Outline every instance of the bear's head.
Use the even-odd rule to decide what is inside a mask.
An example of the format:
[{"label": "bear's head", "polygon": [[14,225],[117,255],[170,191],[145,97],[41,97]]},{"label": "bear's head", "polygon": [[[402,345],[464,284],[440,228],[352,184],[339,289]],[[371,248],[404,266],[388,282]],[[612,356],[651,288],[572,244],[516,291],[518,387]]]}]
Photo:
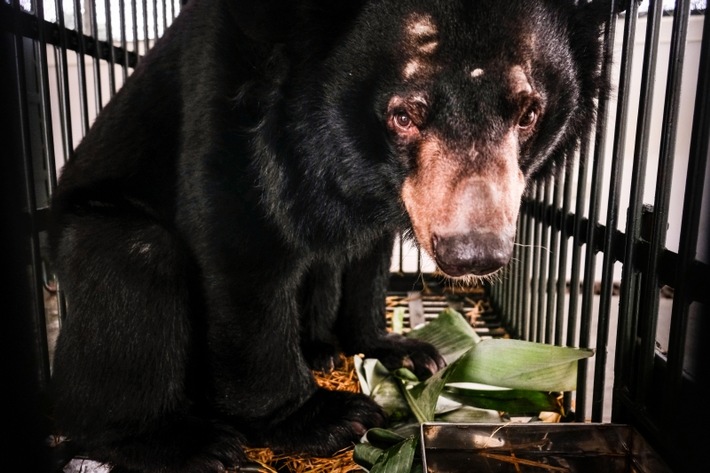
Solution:
[{"label": "bear's head", "polygon": [[[302,145],[319,161],[320,175],[344,202],[353,193],[360,196],[356,204],[378,215],[391,215],[385,202],[396,201],[405,212],[418,243],[448,276],[487,275],[504,266],[511,259],[521,199],[532,179],[551,173],[576,148],[581,136],[593,126],[596,99],[601,87],[602,25],[609,16],[608,1],[576,4],[571,0],[381,0],[339,10],[316,31],[317,41],[294,43],[293,56],[308,50],[308,56],[294,65],[297,93],[302,95],[298,114],[312,117]],[[336,162],[321,159],[325,154],[338,156]],[[312,9],[327,18],[326,7]]]}]

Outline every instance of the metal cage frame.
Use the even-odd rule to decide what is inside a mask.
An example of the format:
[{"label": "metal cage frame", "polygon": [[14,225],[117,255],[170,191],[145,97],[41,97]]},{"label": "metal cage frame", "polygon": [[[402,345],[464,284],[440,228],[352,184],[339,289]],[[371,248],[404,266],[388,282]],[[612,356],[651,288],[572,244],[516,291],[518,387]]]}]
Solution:
[{"label": "metal cage frame", "polygon": [[[691,10],[691,0],[677,0],[670,15],[657,0],[641,16],[637,1],[625,1],[626,13],[617,16],[614,2],[605,34],[606,52],[615,59],[602,67],[615,85],[611,99],[600,99],[597,128],[563,170],[528,190],[522,205],[515,256],[510,270],[485,287],[508,332],[518,338],[552,344],[595,347],[595,357],[580,364],[577,392],[566,395],[565,402],[577,421],[629,423],[639,430],[676,471],[693,471],[702,465],[702,447],[708,444],[707,411],[701,403],[707,396],[707,347],[710,276],[708,231],[710,210],[710,31],[705,10]],[[153,42],[179,13],[179,0],[103,0],[103,22],[96,1],[71,0],[73,25],[68,25],[63,0],[54,0],[54,12],[45,12],[42,0],[5,0],[0,3],[2,82],[3,203],[4,251],[2,265],[7,281],[5,345],[9,358],[8,380],[15,388],[11,403],[23,413],[15,431],[19,449],[48,436],[45,394],[51,374],[51,338],[48,334],[46,296],[54,280],[44,257],[49,196],[56,185],[57,172],[104,103],[111,98]],[[696,78],[691,85],[692,101],[688,149],[679,152],[678,141],[681,92],[689,91],[684,79],[688,30],[691,20],[703,24]],[[417,254],[414,266],[404,264],[405,242],[401,241],[393,258],[392,277],[399,285],[435,278],[422,256]],[[668,61],[659,66],[659,38],[663,28],[670,29]],[[39,454],[26,460],[37,471],[49,471],[51,462]],[[678,236],[677,250],[666,248],[670,220]],[[672,218],[671,201],[682,201],[682,218]],[[654,98],[658,78],[666,79],[661,102]],[[660,107],[660,135],[651,124]],[[633,45],[641,33],[641,60]],[[645,203],[644,192],[653,188],[652,204]],[[634,64],[641,73],[641,81],[633,79]],[[656,339],[663,330],[666,341],[659,347]],[[682,159],[686,164],[679,175],[677,163]]]}]

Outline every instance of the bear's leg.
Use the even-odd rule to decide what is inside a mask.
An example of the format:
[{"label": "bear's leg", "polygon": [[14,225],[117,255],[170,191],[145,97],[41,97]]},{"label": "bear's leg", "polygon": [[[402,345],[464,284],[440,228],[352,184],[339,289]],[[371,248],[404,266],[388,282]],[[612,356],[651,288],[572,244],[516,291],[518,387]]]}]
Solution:
[{"label": "bear's leg", "polygon": [[[261,265],[259,273],[229,270],[234,266],[222,258],[222,267],[217,266],[217,260],[201,266],[218,271],[205,274],[207,306],[211,308],[208,335],[210,349],[210,369],[214,382],[214,405],[241,426],[248,440],[255,445],[264,445],[280,451],[329,455],[358,441],[366,429],[384,424],[385,417],[380,407],[366,395],[319,389],[302,351],[299,291],[307,264],[281,254],[270,247],[270,265]],[[249,282],[255,279],[261,283],[257,289]],[[256,261],[264,261],[266,257],[258,256]]]},{"label": "bear's leg", "polygon": [[239,463],[243,458],[239,434],[199,409],[202,394],[201,371],[190,369],[200,360],[202,347],[196,342],[204,328],[194,322],[193,311],[202,304],[191,280],[197,274],[175,236],[153,221],[130,212],[105,206],[80,215],[64,215],[60,224],[61,232],[54,246],[61,290],[67,295],[68,315],[60,333],[53,370],[53,386],[59,428],[95,459],[140,472],[210,472]]},{"label": "bear's leg", "polygon": [[389,278],[389,270],[394,237],[388,234],[378,242],[369,253],[348,265],[343,276],[342,297],[336,328],[339,340],[346,354],[362,353],[369,357],[378,359],[390,370],[406,366],[421,379],[427,378],[445,366],[445,361],[435,348],[430,344],[391,333],[387,333],[384,307]]},{"label": "bear's leg", "polygon": [[334,332],[334,328],[340,304],[342,276],[342,266],[324,263],[318,263],[309,268],[300,292],[300,306],[302,317],[302,349],[308,365],[313,369],[327,372],[337,367],[340,361],[339,354],[339,344]]},{"label": "bear's leg", "polygon": [[386,418],[381,408],[369,397],[362,394],[343,391],[332,391],[319,387],[314,394],[295,412],[282,421],[269,427],[260,433],[263,443],[276,451],[291,452],[303,452],[318,456],[329,456],[358,442],[368,429],[383,426]]}]

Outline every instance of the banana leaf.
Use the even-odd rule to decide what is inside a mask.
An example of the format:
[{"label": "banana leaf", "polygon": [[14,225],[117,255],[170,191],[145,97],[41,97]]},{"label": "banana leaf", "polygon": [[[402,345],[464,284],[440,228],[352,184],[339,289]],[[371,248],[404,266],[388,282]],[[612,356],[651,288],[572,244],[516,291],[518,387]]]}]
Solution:
[{"label": "banana leaf", "polygon": [[509,389],[478,389],[467,386],[471,383],[452,383],[451,385],[447,385],[441,396],[468,406],[475,406],[482,409],[491,409],[504,412],[512,416],[536,415],[543,411],[562,413],[562,408],[558,393],[552,393],[537,391]]},{"label": "banana leaf", "polygon": [[430,343],[438,349],[441,354],[449,364],[454,362],[464,353],[477,343],[481,341],[481,339],[465,318],[459,313],[453,309],[447,308],[440,313],[437,317],[426,324],[410,331],[406,336]]},{"label": "banana leaf", "polygon": [[407,438],[392,430],[381,428],[372,428],[367,431],[364,440],[374,446],[383,449],[389,448],[403,441]]},{"label": "banana leaf", "polygon": [[370,469],[370,473],[409,473],[412,471],[416,452],[418,449],[418,440],[415,436],[407,439],[384,451],[384,452]]},{"label": "banana leaf", "polygon": [[448,379],[455,371],[460,361],[456,360],[445,368],[436,373],[426,380],[422,382],[413,383],[401,375],[401,370],[398,370],[394,373],[396,377],[400,379],[400,389],[403,396],[417,420],[421,423],[434,420],[437,405],[441,394],[446,384]]},{"label": "banana leaf", "polygon": [[369,443],[364,442],[354,445],[353,460],[355,463],[369,471],[374,465],[384,454],[384,449],[375,446]]},{"label": "banana leaf", "polygon": [[[557,393],[576,389],[577,364],[579,360],[593,355],[593,350],[562,347],[510,339],[481,339],[461,314],[451,309],[445,309],[439,316],[422,327],[411,331],[406,335],[433,344],[447,361],[448,365],[425,381],[419,381],[409,370],[403,369],[390,373],[378,362],[356,360],[356,368],[365,393],[375,396],[386,412],[397,412],[395,421],[404,421],[408,415],[404,410],[404,403],[419,423],[435,420],[454,422],[500,422],[499,411],[515,414],[539,411],[558,411]],[[416,469],[415,454],[418,441],[415,435],[385,449],[366,443],[356,446],[355,461],[375,473],[409,473]],[[449,409],[444,413],[436,412],[443,399],[456,401],[461,407]],[[469,383],[478,383],[477,389],[466,389]],[[397,440],[395,436],[389,437],[380,432],[377,436]],[[397,408],[384,405],[391,402]]]},{"label": "banana leaf", "polygon": [[512,339],[487,339],[479,342],[457,360],[455,370],[448,377],[448,382],[471,382],[522,390],[529,390],[551,392],[576,390],[577,370],[577,362],[594,354],[593,350],[557,346]]},{"label": "banana leaf", "polygon": [[[409,386],[403,376],[398,376],[401,381],[401,390],[418,422],[433,421],[437,400],[448,383],[479,383],[497,387],[515,389],[514,398],[520,400],[519,404],[512,403],[510,398],[498,397],[499,403],[495,403],[495,397],[484,398],[463,395],[455,400],[471,406],[505,411],[509,407],[518,410],[538,403],[547,410],[551,403],[545,402],[545,394],[525,393],[520,391],[551,392],[569,391],[576,389],[577,361],[592,355],[594,350],[563,347],[511,339],[480,339],[461,314],[451,309],[446,309],[436,318],[420,329],[410,332],[411,336],[434,344],[444,356],[457,356],[448,366],[423,382]],[[486,404],[475,404],[480,400]],[[528,401],[524,407],[523,400]]]},{"label": "banana leaf", "polygon": [[437,415],[435,420],[439,422],[460,423],[497,423],[502,421],[502,418],[500,414],[497,410],[474,407],[466,405],[462,405],[461,408],[441,414]]}]

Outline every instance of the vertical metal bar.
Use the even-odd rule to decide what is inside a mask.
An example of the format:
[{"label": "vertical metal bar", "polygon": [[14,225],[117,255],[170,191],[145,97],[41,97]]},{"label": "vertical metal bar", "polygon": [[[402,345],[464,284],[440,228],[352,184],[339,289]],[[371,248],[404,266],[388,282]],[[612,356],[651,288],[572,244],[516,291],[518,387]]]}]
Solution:
[{"label": "vertical metal bar", "polygon": [[[35,378],[39,387],[45,389],[48,385],[50,375],[46,328],[44,316],[41,285],[39,278],[41,265],[36,216],[36,193],[34,187],[34,178],[29,111],[26,66],[26,46],[30,40],[16,35],[12,46],[15,60],[13,65],[16,71],[16,77],[15,88],[18,93],[19,109],[17,113],[20,123],[20,135],[19,140],[22,163],[22,195],[23,213],[27,220],[27,229],[24,235],[28,238],[29,256],[27,263],[32,269],[28,275],[30,280],[31,290],[31,304],[32,320],[30,324],[33,334],[32,357],[36,364]],[[16,13],[20,11],[19,0],[14,0],[12,5]]]},{"label": "vertical metal bar", "polygon": [[139,28],[138,27],[137,0],[131,0],[131,8],[132,24],[133,44],[133,49],[139,59],[141,55],[140,52],[140,42],[138,32]]},{"label": "vertical metal bar", "polygon": [[[527,248],[525,246],[527,239],[527,213],[519,218],[520,245],[518,247],[519,253],[517,263],[515,283],[516,289],[514,296],[517,309],[516,313],[517,323],[517,336],[524,339],[524,316],[526,313],[525,307],[526,277],[525,272]],[[527,206],[527,201],[522,205]]]},{"label": "vertical metal bar", "polygon": [[558,269],[560,249],[560,236],[562,224],[560,208],[562,203],[562,183],[564,176],[564,165],[557,169],[554,178],[548,181],[548,187],[555,187],[551,198],[550,227],[549,256],[548,266],[549,268],[549,275],[546,288],[547,296],[547,301],[545,312],[548,321],[546,326],[544,342],[550,344],[555,344],[555,331],[557,327],[557,320],[554,309],[557,298],[562,297],[556,293],[557,281],[559,277]]},{"label": "vertical metal bar", "polygon": [[[38,33],[38,41],[34,44],[39,59],[38,84],[38,90],[40,99],[41,113],[38,121],[42,131],[42,143],[36,143],[36,147],[42,145],[40,151],[43,155],[43,165],[46,170],[45,183],[46,187],[43,193],[44,201],[40,202],[35,188],[35,206],[29,209],[31,214],[36,213],[38,207],[48,207],[57,182],[56,154],[54,140],[49,79],[49,66],[47,52],[47,45],[44,28],[40,26]],[[46,308],[44,302],[43,291],[45,280],[45,264],[39,245],[39,224],[33,230],[33,245],[37,245],[34,250],[36,255],[33,262],[33,272],[35,276],[38,293],[36,297],[41,298],[42,310],[37,312],[37,317],[41,326],[38,339],[41,345],[44,358],[41,360],[47,373],[51,373],[51,365],[47,332]],[[41,26],[44,20],[44,3],[39,1],[36,5],[36,17]],[[63,91],[62,81],[57,76],[57,87],[59,91]],[[62,67],[61,62],[57,61],[57,75]],[[67,128],[67,123],[62,115],[62,120]],[[60,321],[63,312],[59,311]],[[64,130],[62,135],[66,138]]]},{"label": "vertical metal bar", "polygon": [[67,48],[67,34],[63,10],[63,0],[56,0],[56,12],[59,28],[59,47],[55,49],[57,67],[58,95],[58,101],[60,109],[60,120],[62,132],[63,155],[64,161],[68,160],[71,155],[74,146],[73,141],[72,118],[71,114],[69,80],[68,69],[68,60],[66,52]]},{"label": "vertical metal bar", "polygon": [[[36,93],[39,100],[39,107],[37,111],[36,124],[40,131],[38,138],[40,142],[35,144],[36,148],[32,155],[33,182],[32,186],[35,198],[35,206],[29,209],[29,213],[36,213],[39,208],[49,206],[49,197],[56,181],[56,172],[54,164],[54,147],[50,90],[49,72],[46,35],[46,31],[43,26],[44,18],[43,2],[38,2],[35,6],[35,17],[39,26],[37,40],[33,42],[34,54],[37,62],[33,67],[37,73],[33,75],[36,80]],[[38,323],[43,327],[39,332],[39,341],[42,345],[45,356],[41,361],[45,366],[46,372],[50,370],[46,325],[47,321],[43,297],[38,307],[43,308],[37,312]],[[33,261],[32,273],[36,280],[36,284],[40,294],[44,284],[43,261],[39,245],[36,249],[36,257]],[[38,224],[34,235],[38,240],[40,228]]]},{"label": "vertical metal bar", "polygon": [[538,296],[536,312],[537,328],[535,339],[538,342],[545,343],[545,335],[548,323],[548,319],[545,309],[545,303],[548,296],[546,292],[548,273],[548,262],[550,250],[549,243],[549,232],[550,228],[548,218],[548,209],[551,193],[551,183],[549,178],[546,178],[540,185],[538,194],[540,219],[539,224],[538,258],[537,262],[538,266],[538,281],[537,288]]},{"label": "vertical metal bar", "polygon": [[[533,200],[530,201],[530,210],[528,213],[528,236],[526,244],[526,285],[528,293],[527,303],[525,308],[526,326],[526,340],[532,340],[535,333],[535,318],[533,313],[536,299],[536,293],[534,289],[535,269],[536,237],[537,221],[535,217],[536,208]],[[530,191],[533,197],[537,191],[537,182]]]},{"label": "vertical metal bar", "polygon": [[[54,161],[55,154],[52,123],[51,99],[49,93],[49,76],[48,67],[47,44],[45,36],[45,29],[40,26],[38,33],[38,39],[35,43],[36,53],[39,60],[37,77],[41,111],[41,119],[39,125],[42,131],[42,138],[44,146],[41,151],[43,154],[43,164],[47,171],[48,179],[46,192],[48,197],[51,193],[56,182],[56,171]],[[39,24],[42,25],[44,18],[43,2],[37,2],[36,7],[35,14]],[[42,202],[40,206],[46,206],[49,202]]]},{"label": "vertical metal bar", "polygon": [[148,9],[148,5],[147,0],[142,0],[143,14],[143,19],[144,41],[144,53],[147,53],[150,49],[150,40],[148,19],[149,19]]},{"label": "vertical metal bar", "polygon": [[[22,464],[21,471],[43,472],[51,470],[51,461],[43,444],[49,433],[46,427],[47,412],[40,398],[46,386],[47,373],[42,365],[43,351],[38,333],[43,328],[39,326],[36,311],[41,310],[41,288],[36,285],[37,278],[32,273],[32,252],[36,245],[26,210],[33,207],[27,203],[25,158],[29,157],[29,134],[24,63],[25,46],[29,41],[8,29],[0,33],[0,102],[2,106],[0,117],[0,141],[4,153],[0,166],[0,203],[2,218],[3,251],[0,257],[0,265],[7,276],[3,282],[3,348],[10,357],[3,365],[4,401],[18,415],[5,417],[4,426],[9,433],[3,440],[4,450],[16,456],[5,469],[14,470],[11,465]],[[19,0],[13,0],[9,6],[3,4],[2,23],[12,28],[18,26],[20,11]]]},{"label": "vertical metal bar", "polygon": [[106,39],[109,49],[108,72],[110,97],[114,96],[116,92],[116,82],[115,71],[116,59],[115,50],[113,42],[113,33],[111,9],[112,1],[110,0],[104,0],[105,10],[106,32]]},{"label": "vertical metal bar", "polygon": [[517,234],[516,238],[517,242],[514,248],[514,265],[511,269],[512,273],[509,280],[510,289],[508,291],[507,298],[510,309],[509,315],[510,319],[510,329],[514,330],[515,334],[520,338],[521,328],[522,301],[520,296],[522,291],[520,281],[522,269],[523,248],[520,242],[522,241],[524,224],[524,217],[520,215],[517,222]]},{"label": "vertical metal bar", "polygon": [[[556,250],[553,245],[552,238],[557,234],[556,221],[557,209],[553,200],[553,195],[557,194],[555,187],[555,179],[553,175],[549,175],[546,179],[545,186],[545,202],[544,213],[545,217],[543,229],[543,244],[542,263],[545,269],[541,284],[541,292],[543,293],[544,301],[540,306],[539,311],[543,316],[543,327],[540,337],[541,342],[546,343],[551,343],[554,318],[551,311],[547,309],[551,307],[554,300],[554,285],[553,274],[556,268]],[[554,269],[552,265],[554,259]]]},{"label": "vertical metal bar", "polygon": [[537,181],[534,185],[533,207],[533,212],[530,216],[533,227],[531,251],[530,250],[531,272],[530,282],[531,290],[530,308],[529,312],[530,316],[530,329],[528,341],[538,341],[539,315],[537,311],[538,307],[538,301],[541,297],[539,288],[540,282],[540,273],[541,243],[542,225],[540,212],[542,196],[542,183]]},{"label": "vertical metal bar", "polygon": [[638,293],[638,273],[635,263],[638,243],[641,239],[641,226],[643,207],[643,195],[645,186],[651,114],[653,102],[658,45],[658,37],[662,12],[662,2],[653,2],[648,12],[644,54],[642,67],[638,114],[629,205],[626,228],[625,263],[622,269],[620,304],[615,357],[615,390],[634,390],[642,394],[634,380],[636,373],[634,366],[634,350],[637,342],[636,329],[639,317],[636,308]]},{"label": "vertical metal bar", "polygon": [[79,40],[77,55],[77,70],[79,82],[79,88],[80,92],[79,96],[80,104],[82,132],[83,137],[88,131],[89,127],[88,98],[85,60],[86,52],[86,44],[83,29],[83,16],[81,12],[81,4],[80,0],[73,0],[77,32]]},{"label": "vertical metal bar", "polygon": [[525,247],[527,228],[527,212],[522,212],[527,206],[527,202],[525,199],[522,204],[521,211],[518,221],[518,236],[516,264],[514,276],[515,284],[515,292],[513,296],[516,309],[515,314],[515,322],[517,338],[524,339],[524,323],[523,319],[524,309],[524,301],[526,288],[524,284],[525,276]]},{"label": "vertical metal bar", "polygon": [[581,145],[580,154],[580,159],[582,162],[577,168],[577,183],[576,196],[573,226],[573,248],[570,285],[570,296],[568,312],[569,316],[567,336],[567,346],[577,346],[576,334],[577,330],[577,325],[581,267],[581,248],[583,244],[582,234],[584,217],[583,216],[583,208],[586,202],[587,166],[583,164],[587,159],[588,151],[588,137],[585,137]]},{"label": "vertical metal bar", "polygon": [[519,297],[518,280],[520,264],[520,241],[522,230],[522,216],[519,216],[516,226],[516,238],[514,247],[514,251],[512,263],[509,267],[506,274],[507,278],[506,283],[509,287],[506,294],[506,304],[509,308],[507,312],[502,314],[506,323],[508,330],[513,334],[519,334],[518,318],[520,301]]},{"label": "vertical metal bar", "polygon": [[655,348],[655,335],[658,317],[659,293],[659,262],[661,253],[665,245],[667,229],[670,192],[672,180],[680,98],[680,91],[689,12],[689,0],[678,0],[674,11],[669,65],[664,108],[659,160],[654,205],[647,272],[644,278],[642,287],[641,310],[642,317],[639,322],[639,331],[641,338],[639,365],[639,398],[645,397],[651,385]]},{"label": "vertical metal bar", "polygon": [[153,22],[154,40],[153,45],[160,35],[159,30],[159,23],[158,4],[157,0],[153,0],[152,4]]},{"label": "vertical metal bar", "polygon": [[[509,302],[513,310],[515,334],[520,338],[522,319],[521,321],[522,307],[522,300],[521,296],[522,292],[521,279],[523,252],[523,248],[521,244],[516,244],[515,263],[514,273],[512,276],[512,290],[509,294]],[[518,220],[517,227],[518,241],[523,241],[521,240],[524,230],[524,220],[521,215]]]},{"label": "vertical metal bar", "polygon": [[87,8],[89,9],[92,35],[92,43],[94,47],[93,62],[93,68],[96,113],[100,112],[103,107],[101,68],[100,63],[101,59],[97,17],[96,10],[96,0],[87,0],[86,3]]},{"label": "vertical metal bar", "polygon": [[498,284],[492,284],[493,292],[495,296],[492,300],[500,305],[499,306],[497,313],[501,315],[501,319],[505,326],[510,326],[510,318],[513,313],[513,309],[510,304],[511,281],[509,278],[504,281],[501,280]]},{"label": "vertical metal bar", "polygon": [[120,43],[123,50],[123,58],[121,70],[122,70],[122,80],[124,84],[127,79],[128,75],[129,55],[128,48],[126,27],[126,23],[125,0],[120,0],[119,3],[120,34]]},{"label": "vertical metal bar", "polygon": [[[584,136],[581,141],[580,152],[580,164],[577,168],[577,183],[575,207],[573,222],[573,242],[569,296],[568,318],[566,344],[570,346],[577,346],[576,336],[578,321],[578,310],[581,268],[582,228],[584,208],[586,201],[587,168],[586,163],[589,151],[589,136]],[[577,403],[585,396],[584,391],[580,389],[578,382],[576,394]],[[576,409],[575,414],[577,420],[584,421],[584,412]],[[565,393],[565,404],[569,410],[571,393]]]},{"label": "vertical metal bar", "polygon": [[[688,323],[690,300],[690,288],[694,286],[691,272],[698,250],[698,238],[702,211],[705,180],[710,152],[710,25],[706,12],[703,31],[690,146],[678,256],[677,279],[675,288],[669,337],[669,345],[667,363],[668,373],[663,394],[663,405],[673,406],[681,397],[686,342],[688,337]],[[679,428],[684,429],[685,423],[677,413],[681,406],[675,406],[679,409],[664,409],[663,425],[671,425],[675,422]],[[693,334],[699,340],[702,335]]]},{"label": "vertical metal bar", "polygon": [[[594,151],[592,169],[592,179],[590,189],[590,198],[588,210],[588,223],[586,235],[585,270],[580,329],[579,346],[584,347],[590,346],[590,333],[592,325],[596,258],[596,232],[605,162],[604,155],[606,144],[606,129],[608,118],[608,99],[600,98],[598,104]],[[613,53],[615,30],[615,7],[612,2],[612,9],[606,24],[604,39],[605,57],[611,57]],[[577,388],[579,392],[586,393],[588,360],[584,359],[579,362]],[[578,396],[577,402],[578,416],[583,416],[586,409],[586,395]],[[609,80],[611,71],[611,64],[604,60],[601,73]]]},{"label": "vertical metal bar", "polygon": [[637,8],[636,2],[630,2],[624,27],[619,83],[617,94],[617,106],[610,178],[609,194],[607,208],[606,230],[603,243],[603,261],[596,348],[592,408],[592,421],[601,422],[603,417],[605,384],[609,330],[614,267],[613,247],[614,237],[618,224],[619,200],[623,170],[624,156],[624,149],[626,141],[629,104],[629,92],[633,58]]},{"label": "vertical metal bar", "polygon": [[525,213],[525,229],[524,233],[525,237],[523,250],[523,270],[521,276],[521,282],[523,289],[521,335],[524,340],[531,340],[532,334],[531,326],[532,288],[531,290],[532,278],[533,250],[532,243],[534,239],[534,226],[535,222],[531,210]]},{"label": "vertical metal bar", "polygon": [[568,251],[570,234],[567,222],[571,207],[573,183],[573,171],[576,160],[574,156],[567,156],[565,166],[561,169],[559,174],[564,183],[564,187],[560,219],[560,250],[557,288],[555,344],[561,346],[564,344],[565,315],[565,306],[567,286]]},{"label": "vertical metal bar", "polygon": [[[528,313],[527,308],[527,301],[529,290],[529,282],[527,273],[528,253],[529,217],[529,213],[522,214],[521,222],[520,257],[517,276],[519,292],[517,294],[519,310],[518,335],[521,339],[526,339],[527,335],[527,329],[526,318]],[[529,203],[525,202],[526,208]]]},{"label": "vertical metal bar", "polygon": [[163,33],[161,34],[164,34],[168,27],[167,14],[167,7],[166,0],[162,0],[162,6],[163,26]]},{"label": "vertical metal bar", "polygon": [[[55,59],[57,67],[58,98],[60,122],[62,133],[62,143],[63,149],[61,167],[70,159],[74,149],[73,136],[71,106],[71,95],[69,85],[69,79],[67,51],[67,30],[65,24],[63,0],[57,0],[55,4],[59,28],[59,47],[55,49]],[[66,302],[61,288],[58,283],[57,288],[57,300],[58,322],[61,331],[61,325],[66,316]],[[55,169],[52,178],[52,186],[49,191],[53,193],[57,178],[56,163],[56,159],[54,165]]]}]

